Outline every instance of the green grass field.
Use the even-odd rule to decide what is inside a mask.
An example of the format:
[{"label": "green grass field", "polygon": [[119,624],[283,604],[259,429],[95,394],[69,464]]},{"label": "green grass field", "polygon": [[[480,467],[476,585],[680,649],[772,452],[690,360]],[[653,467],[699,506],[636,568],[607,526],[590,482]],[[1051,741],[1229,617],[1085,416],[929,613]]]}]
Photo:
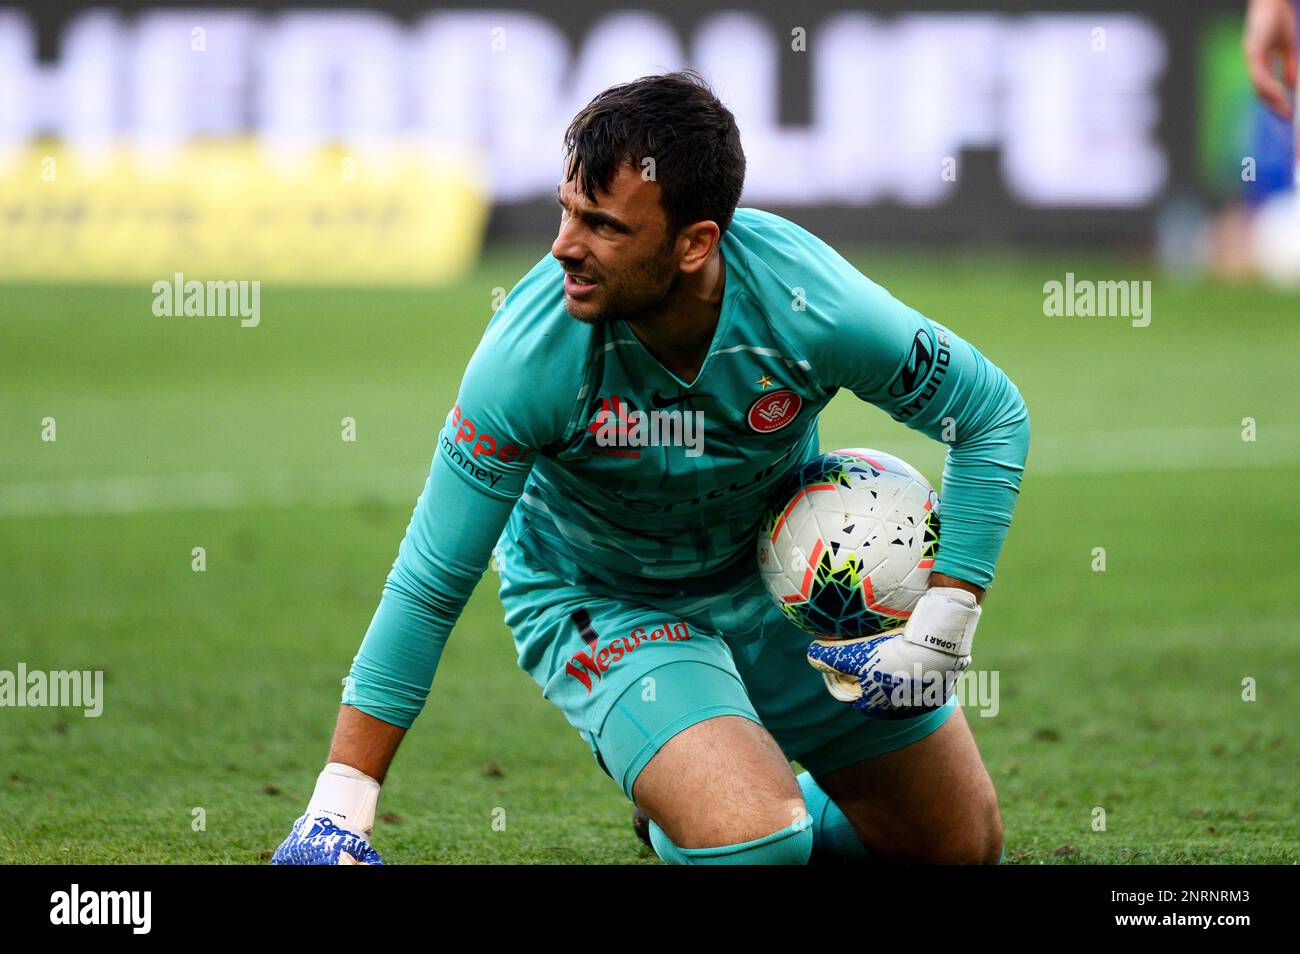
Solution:
[{"label": "green grass field", "polygon": [[[494,286],[509,287],[543,250],[533,254],[493,253],[458,286],[437,291],[262,289],[262,326],[243,330],[234,319],[153,317],[149,288],[0,287],[0,670],[104,670],[106,701],[99,719],[72,709],[0,708],[0,863],[264,861],[304,806],[324,757],[343,677],[376,602],[463,368],[488,316]],[[1118,260],[1069,256],[912,258],[863,252],[856,263],[906,301],[972,340],[1016,380],[1031,408],[1035,440],[1016,518],[977,640],[974,667],[999,671],[1000,711],[990,719],[966,710],[1001,797],[1009,863],[1295,862],[1300,855],[1296,738],[1300,417],[1295,368],[1300,345],[1300,298],[1253,287],[1228,289],[1156,279],[1150,327],[1115,318],[1044,318],[1042,284],[1070,272],[1098,279],[1151,277]],[[658,863],[632,836],[625,799],[515,661],[489,570],[451,638],[428,706],[403,746],[386,787],[375,841],[389,862]],[[823,447],[875,445],[905,455],[937,481],[944,451],[845,394],[823,415]],[[192,547],[206,548],[206,572],[191,571]],[[356,443],[340,440],[342,418],[356,419]],[[56,419],[57,441],[41,441],[43,418]],[[1256,419],[1257,441],[1242,441],[1244,417]],[[1093,572],[1093,548],[1105,547],[1106,571]],[[1256,680],[1256,701],[1242,700],[1245,678]],[[1105,809],[1106,831],[1093,831],[1095,808]]]}]

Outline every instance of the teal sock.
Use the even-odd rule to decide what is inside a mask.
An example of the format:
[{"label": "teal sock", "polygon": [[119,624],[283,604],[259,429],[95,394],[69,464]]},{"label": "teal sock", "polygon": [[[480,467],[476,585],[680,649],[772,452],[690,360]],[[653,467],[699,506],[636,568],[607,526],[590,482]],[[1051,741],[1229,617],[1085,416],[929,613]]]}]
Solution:
[{"label": "teal sock", "polygon": [[664,863],[687,865],[801,865],[807,863],[812,849],[813,836],[809,827],[792,824],[767,836],[740,844],[701,848],[679,848],[652,819],[649,826],[652,846]]},{"label": "teal sock", "polygon": [[805,771],[797,777],[812,824],[813,838],[813,860],[858,861],[870,861],[874,856],[861,842],[846,815],[820,787],[810,773]]}]

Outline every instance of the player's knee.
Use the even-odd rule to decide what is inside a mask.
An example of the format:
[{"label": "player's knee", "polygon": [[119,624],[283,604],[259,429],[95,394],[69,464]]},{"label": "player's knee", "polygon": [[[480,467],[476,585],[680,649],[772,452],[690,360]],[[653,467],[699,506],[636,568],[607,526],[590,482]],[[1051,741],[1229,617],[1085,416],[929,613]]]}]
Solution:
[{"label": "player's knee", "polygon": [[1004,835],[1002,821],[996,795],[991,786],[976,822],[972,827],[972,837],[967,849],[970,860],[963,863],[996,865],[1002,854]]},{"label": "player's knee", "polygon": [[679,846],[672,841],[655,822],[650,825],[651,843],[660,858],[668,864],[699,865],[802,865],[808,863],[813,847],[813,830],[806,817],[801,817],[766,835],[742,841],[696,847]]},{"label": "player's knee", "polygon": [[1000,863],[1003,854],[1004,844],[1004,832],[1000,812],[995,802],[992,808],[991,818],[985,830],[984,851],[979,863],[994,865]]},{"label": "player's knee", "polygon": [[1003,848],[1003,833],[1000,819],[995,810],[993,818],[972,827],[965,836],[957,839],[946,854],[950,855],[941,863],[969,865],[994,865],[998,863]]},{"label": "player's knee", "polygon": [[672,817],[658,817],[651,811],[651,816],[657,825],[671,832],[674,843],[684,849],[694,850],[753,842],[792,825],[798,828],[811,828],[802,796],[774,792],[768,797],[754,798],[746,805],[720,801],[713,804],[711,811],[682,813]]},{"label": "player's knee", "polygon": [[640,771],[631,788],[634,801],[679,848],[695,850],[749,844],[798,823],[806,829],[806,810],[801,791],[780,748],[763,727],[752,719],[729,715],[700,721],[671,737]]},{"label": "player's knee", "polygon": [[964,865],[997,864],[1001,855],[1003,846],[1003,826],[995,798],[991,802],[964,816],[962,824],[917,847],[912,861],[929,864]]}]

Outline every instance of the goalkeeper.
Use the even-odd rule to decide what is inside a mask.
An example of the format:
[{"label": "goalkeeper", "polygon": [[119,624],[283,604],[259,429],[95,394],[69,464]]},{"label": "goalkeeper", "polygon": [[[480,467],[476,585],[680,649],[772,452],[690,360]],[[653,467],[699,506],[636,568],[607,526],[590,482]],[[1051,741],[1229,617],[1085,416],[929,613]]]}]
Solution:
[{"label": "goalkeeper", "polygon": [[[738,207],[746,164],[734,118],[697,76],[687,72],[649,77],[602,92],[567,129],[565,177],[557,190],[561,226],[549,254],[521,279],[489,322],[440,433],[431,470],[348,678],[329,758],[307,810],[274,856],[276,863],[379,863],[370,839],[379,789],[401,739],[425,704],[446,639],[495,549],[500,569],[500,595],[522,666],[590,748],[595,760],[633,802],[657,854],[670,863],[805,863],[811,858],[988,864],[999,860],[1003,838],[996,794],[961,710],[952,699],[929,711],[901,710],[878,688],[896,673],[958,674],[968,663],[981,599],[1009,526],[1028,448],[1028,412],[1012,382],[967,342],[893,298],[811,233],[773,214]],[[754,565],[755,534],[772,494],[792,470],[819,454],[818,415],[841,387],[950,448],[943,478],[943,538],[927,591],[904,629],[867,643],[811,647],[767,596]],[[646,441],[644,423],[653,414],[678,423],[665,442]]]}]

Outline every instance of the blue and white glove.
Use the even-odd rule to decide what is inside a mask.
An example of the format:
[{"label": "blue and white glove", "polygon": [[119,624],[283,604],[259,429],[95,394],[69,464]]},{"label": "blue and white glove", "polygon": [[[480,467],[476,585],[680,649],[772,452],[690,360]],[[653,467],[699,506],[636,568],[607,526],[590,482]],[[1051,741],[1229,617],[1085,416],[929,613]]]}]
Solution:
[{"label": "blue and white glove", "polygon": [[943,706],[951,694],[959,677],[971,662],[970,647],[981,610],[973,593],[956,587],[932,587],[921,597],[905,626],[879,635],[848,640],[814,641],[806,651],[810,664],[822,674],[830,694],[868,717],[894,719],[915,717]]},{"label": "blue and white glove", "polygon": [[288,836],[275,852],[270,863],[274,865],[383,865],[383,860],[367,838],[372,827],[380,789],[378,782],[356,769],[340,763],[328,763],[318,778],[317,785],[306,812],[298,818]]}]

